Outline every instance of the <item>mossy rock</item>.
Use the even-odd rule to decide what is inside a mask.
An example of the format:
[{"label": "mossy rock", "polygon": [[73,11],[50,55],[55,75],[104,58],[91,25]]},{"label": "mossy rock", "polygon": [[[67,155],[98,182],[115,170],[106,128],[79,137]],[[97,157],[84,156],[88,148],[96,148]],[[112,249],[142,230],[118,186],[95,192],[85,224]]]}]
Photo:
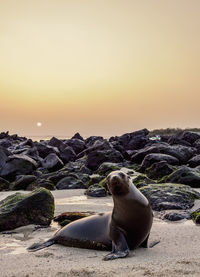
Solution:
[{"label": "mossy rock", "polygon": [[39,182],[38,184],[39,186],[45,188],[49,190],[55,190],[55,186],[54,186],[53,182],[46,180],[42,182]]},{"label": "mossy rock", "polygon": [[31,183],[35,182],[37,178],[35,177],[37,176],[31,175],[26,175],[19,177],[16,181],[11,184],[10,189],[11,190],[26,190],[26,189]]},{"label": "mossy rock", "polygon": [[200,224],[200,209],[196,209],[198,210],[192,212],[190,215],[193,220],[196,224]]},{"label": "mossy rock", "polygon": [[73,221],[71,221],[67,219],[64,220],[60,222],[59,223],[60,226],[63,227],[67,225],[72,222]]},{"label": "mossy rock", "polygon": [[89,181],[85,183],[85,187],[87,188],[91,186],[92,185],[97,184],[95,183],[99,183],[106,178],[104,177],[106,176],[102,176],[98,174],[93,174],[89,176],[90,180]]},{"label": "mossy rock", "polygon": [[194,190],[189,186],[184,185],[180,184],[164,183],[166,184],[151,184],[147,186],[140,188],[140,190],[148,199],[152,207],[152,209],[159,211],[164,210],[184,210],[192,208],[195,199],[200,199],[200,193]]},{"label": "mossy rock", "polygon": [[14,181],[17,175],[24,175],[31,174],[37,167],[37,162],[31,158],[26,155],[22,154],[18,154],[20,155],[16,155],[10,156],[8,161],[6,162],[1,170],[1,176],[6,179],[10,181]]},{"label": "mossy rock", "polygon": [[133,184],[138,188],[145,186],[149,184],[154,184],[155,182],[149,178],[144,174],[140,174],[138,175],[132,179]]},{"label": "mossy rock", "polygon": [[148,168],[145,171],[145,173],[149,178],[157,180],[163,178],[164,176],[168,176],[170,174],[174,171],[174,167],[170,165],[165,161],[159,161],[161,162],[154,163]]},{"label": "mossy rock", "polygon": [[163,181],[167,182],[174,183],[184,184],[194,188],[200,188],[200,171],[197,169],[190,168],[186,166],[182,166],[176,170],[172,173],[166,177],[165,177],[161,180],[159,182]]},{"label": "mossy rock", "polygon": [[58,190],[63,189],[80,189],[85,188],[84,183],[79,179],[77,174],[71,174],[66,177],[65,177],[59,181],[56,185],[56,187]]},{"label": "mossy rock", "polygon": [[95,212],[67,212],[63,213],[59,215],[54,218],[54,221],[59,223],[62,227],[76,220],[87,217],[95,214],[93,213]]},{"label": "mossy rock", "polygon": [[8,181],[0,177],[0,191],[5,191],[9,190],[10,184]]},{"label": "mossy rock", "polygon": [[11,230],[21,226],[32,224],[36,224],[46,226],[50,224],[54,214],[54,198],[50,191],[44,188],[39,188],[28,194],[16,193],[0,201],[0,231]]},{"label": "mossy rock", "polygon": [[92,197],[103,197],[107,196],[107,191],[102,185],[98,184],[95,184],[91,186],[86,190],[85,194]]},{"label": "mossy rock", "polygon": [[120,164],[108,162],[105,162],[101,164],[97,170],[96,173],[100,175],[107,175],[111,172],[116,170],[120,170],[122,166],[118,165]]}]

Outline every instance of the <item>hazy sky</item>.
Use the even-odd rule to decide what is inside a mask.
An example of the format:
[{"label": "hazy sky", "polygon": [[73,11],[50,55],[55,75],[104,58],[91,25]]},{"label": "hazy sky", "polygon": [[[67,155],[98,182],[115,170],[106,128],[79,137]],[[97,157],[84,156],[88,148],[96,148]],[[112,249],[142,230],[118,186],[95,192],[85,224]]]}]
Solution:
[{"label": "hazy sky", "polygon": [[[149,129],[171,127],[200,127],[200,0],[194,0],[48,0],[0,0],[0,131],[8,130],[12,133],[29,136],[34,135],[72,135],[78,131],[84,136],[95,135],[116,135],[146,127]],[[37,126],[37,122],[41,122],[43,126]]]}]

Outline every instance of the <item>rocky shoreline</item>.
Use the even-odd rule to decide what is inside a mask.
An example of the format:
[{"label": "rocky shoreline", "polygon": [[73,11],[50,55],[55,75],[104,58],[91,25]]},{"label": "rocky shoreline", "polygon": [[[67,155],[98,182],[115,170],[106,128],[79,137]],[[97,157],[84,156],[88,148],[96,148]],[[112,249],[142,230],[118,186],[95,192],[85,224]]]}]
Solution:
[{"label": "rocky shoreline", "polygon": [[[195,223],[200,224],[200,210],[191,211],[195,201],[200,199],[200,133],[188,131],[181,131],[173,135],[163,135],[151,137],[147,129],[137,131],[106,139],[100,136],[92,136],[85,139],[78,133],[74,135],[71,139],[58,139],[54,137],[48,140],[36,142],[30,139],[16,135],[11,135],[7,132],[0,133],[0,191],[10,191],[24,190],[31,191],[29,197],[34,198],[35,194],[43,196],[49,194],[49,190],[78,189],[85,189],[85,193],[89,196],[96,197],[105,197],[108,193],[105,178],[110,171],[121,169],[131,176],[133,184],[136,185],[149,200],[153,210],[157,213],[160,218],[174,221],[182,219],[193,219]],[[19,193],[11,199],[0,201],[0,207],[1,215],[9,211],[12,202],[12,208],[16,210],[21,202],[23,197]],[[12,225],[14,221],[12,213],[10,228],[4,226],[0,217],[0,231],[20,226]],[[26,224],[44,224],[41,222],[33,222],[31,215],[28,215],[29,221],[25,220]],[[53,216],[52,211],[46,214],[48,225]],[[25,211],[30,200],[23,200]]]}]

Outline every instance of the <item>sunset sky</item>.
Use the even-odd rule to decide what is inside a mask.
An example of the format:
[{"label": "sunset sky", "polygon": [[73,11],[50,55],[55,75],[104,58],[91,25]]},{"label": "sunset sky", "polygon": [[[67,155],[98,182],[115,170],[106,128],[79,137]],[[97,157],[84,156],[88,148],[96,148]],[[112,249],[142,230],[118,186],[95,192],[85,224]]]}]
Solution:
[{"label": "sunset sky", "polygon": [[0,132],[9,130],[11,134],[15,133],[28,136],[52,136],[70,136],[79,131],[83,136],[96,135],[102,135],[106,136],[117,135],[143,128],[150,129],[172,127],[200,127],[200,0],[44,0],[1,0],[0,5]]}]

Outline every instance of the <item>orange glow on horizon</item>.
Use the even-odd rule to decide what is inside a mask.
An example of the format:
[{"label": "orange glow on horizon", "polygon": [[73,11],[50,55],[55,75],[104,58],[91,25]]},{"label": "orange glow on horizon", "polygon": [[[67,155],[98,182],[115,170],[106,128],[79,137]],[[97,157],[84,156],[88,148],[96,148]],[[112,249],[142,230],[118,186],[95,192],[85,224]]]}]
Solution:
[{"label": "orange glow on horizon", "polygon": [[[147,0],[141,1],[103,0],[43,1],[9,0],[0,2],[0,97],[1,101],[0,118],[1,131],[8,131],[25,135],[72,135],[78,131],[84,136],[95,135],[114,135],[128,132],[145,127],[149,129],[171,127],[199,127],[200,111],[199,107],[200,97],[199,69],[200,59],[200,19],[199,15],[200,1],[177,0],[171,1]],[[43,123],[39,129],[37,124],[39,119]]]}]

